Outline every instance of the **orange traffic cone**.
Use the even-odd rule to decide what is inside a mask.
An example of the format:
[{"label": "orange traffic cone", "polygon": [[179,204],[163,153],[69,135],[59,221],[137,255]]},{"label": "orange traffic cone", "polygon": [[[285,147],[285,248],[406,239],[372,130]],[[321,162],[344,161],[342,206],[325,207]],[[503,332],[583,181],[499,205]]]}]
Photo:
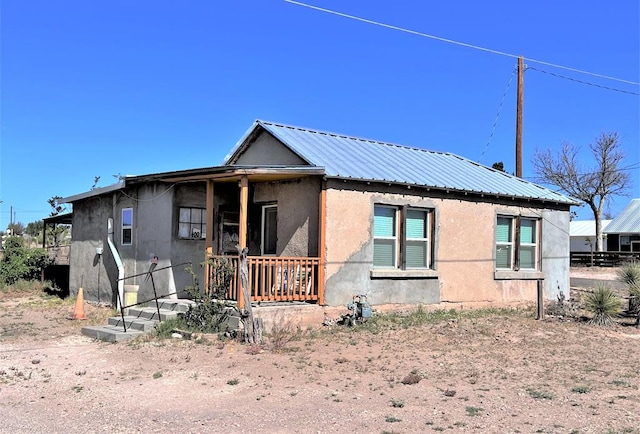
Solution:
[{"label": "orange traffic cone", "polygon": [[82,320],[86,319],[84,308],[84,304],[83,289],[84,288],[80,287],[78,293],[78,294],[75,305],[74,312],[74,319],[78,320]]}]

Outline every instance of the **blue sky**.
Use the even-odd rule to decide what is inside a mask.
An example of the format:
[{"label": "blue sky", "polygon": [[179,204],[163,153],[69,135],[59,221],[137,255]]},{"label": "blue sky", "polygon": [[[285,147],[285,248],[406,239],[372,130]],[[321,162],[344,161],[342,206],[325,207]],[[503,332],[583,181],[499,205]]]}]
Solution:
[{"label": "blue sky", "polygon": [[[90,189],[98,175],[100,187],[116,182],[114,175],[134,175],[217,165],[256,118],[452,153],[489,165],[503,160],[508,171],[515,171],[514,154],[516,81],[514,76],[500,111],[499,106],[517,62],[514,58],[471,49],[337,16],[280,0],[172,1],[1,0],[1,112],[0,229],[6,229],[12,206],[16,220],[25,224],[49,216],[48,197],[73,195]],[[535,2],[394,0],[386,1],[308,0],[308,4],[449,39],[634,82],[640,82],[640,12],[637,0],[612,2],[543,0]],[[586,148],[601,132],[619,132],[633,179],[632,197],[640,197],[640,96],[596,87],[603,86],[640,94],[640,86],[572,72],[524,60],[528,67],[524,81],[524,178],[534,177],[530,160],[535,149],[558,148],[564,140]],[[629,198],[616,198],[609,209],[615,216]],[[589,211],[579,209],[580,218],[590,219]],[[493,137],[489,140],[498,112],[499,116]]]}]

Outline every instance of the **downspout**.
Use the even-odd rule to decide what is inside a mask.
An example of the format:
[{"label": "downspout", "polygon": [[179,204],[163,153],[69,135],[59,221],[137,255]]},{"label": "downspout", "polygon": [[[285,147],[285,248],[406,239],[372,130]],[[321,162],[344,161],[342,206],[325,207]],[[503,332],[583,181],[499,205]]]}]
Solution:
[{"label": "downspout", "polygon": [[116,308],[119,309],[121,308],[121,302],[124,297],[124,267],[122,261],[114,243],[113,242],[113,236],[114,232],[113,223],[113,218],[108,218],[108,236],[107,241],[111,252],[115,261],[116,265],[118,269],[118,293],[119,295],[116,301]]}]

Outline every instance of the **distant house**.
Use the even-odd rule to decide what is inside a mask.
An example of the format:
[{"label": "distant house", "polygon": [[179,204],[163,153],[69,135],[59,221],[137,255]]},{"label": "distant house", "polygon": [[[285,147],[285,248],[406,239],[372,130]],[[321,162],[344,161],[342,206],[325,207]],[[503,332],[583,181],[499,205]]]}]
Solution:
[{"label": "distant house", "polygon": [[[570,252],[588,252],[595,251],[596,241],[596,237],[595,220],[579,220],[570,222]],[[611,220],[602,220],[602,225],[605,230]],[[607,251],[607,238],[603,237],[603,250]]]},{"label": "distant house", "polygon": [[607,251],[640,252],[640,198],[636,198],[631,200],[618,216],[615,217],[607,226],[604,232],[607,235],[608,245]]},{"label": "distant house", "polygon": [[[210,281],[210,269],[197,267],[207,255],[212,258],[227,257],[237,266],[237,246],[249,248],[249,288],[252,302],[306,302],[340,307],[356,294],[366,294],[372,304],[409,303],[465,305],[535,301],[537,281],[544,281],[544,296],[554,298],[569,287],[569,210],[576,201],[548,189],[450,153],[431,151],[257,120],[228,155],[221,166],[126,177],[120,183],[65,198],[74,205],[70,277],[72,292],[82,285],[87,299],[114,299],[124,277],[141,274],[127,282],[140,285],[140,299],[152,296],[145,274],[153,257],[159,258],[155,280],[162,293],[175,292],[181,297],[192,279],[177,264],[192,262],[201,282]],[[242,302],[237,277],[226,296]]]}]

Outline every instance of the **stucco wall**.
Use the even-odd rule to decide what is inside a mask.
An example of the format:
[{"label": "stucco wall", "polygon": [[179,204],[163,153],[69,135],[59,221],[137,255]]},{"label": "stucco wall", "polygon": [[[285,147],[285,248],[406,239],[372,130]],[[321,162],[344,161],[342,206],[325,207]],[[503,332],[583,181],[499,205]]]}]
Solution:
[{"label": "stucco wall", "polygon": [[[177,265],[183,262],[191,262],[202,289],[204,282],[204,267],[199,266],[205,260],[206,242],[204,239],[198,240],[187,240],[178,238],[178,207],[185,207],[206,208],[206,183],[189,183],[176,186],[174,197],[173,216],[171,220],[172,225],[170,230],[171,246],[170,259],[172,265]],[[175,290],[178,291],[178,297],[187,297],[184,288],[193,284],[191,275],[185,271],[185,266],[182,266],[173,268],[173,277],[175,284]],[[208,223],[206,231],[215,231],[215,227]]]},{"label": "stucco wall", "polygon": [[[380,193],[369,193],[353,183],[330,182],[327,194],[327,259],[325,297],[328,305],[337,305],[347,303],[355,293],[366,293],[373,304],[394,303],[450,303],[475,305],[489,303],[505,303],[536,300],[537,278],[544,277],[545,298],[555,299],[559,291],[567,291],[569,275],[568,239],[569,211],[534,209],[530,204],[512,204],[507,201],[497,203],[454,195],[434,194],[425,199],[413,190],[393,186],[379,187]],[[372,276],[373,248],[373,208],[375,203],[431,208],[435,209],[435,270],[432,276],[407,278],[400,273],[392,278]],[[541,245],[542,273],[521,272],[512,278],[496,275],[494,263],[496,217],[498,213],[540,218],[542,239]]]},{"label": "stucco wall", "polygon": [[238,159],[235,164],[240,165],[303,165],[307,163],[283,145],[270,134],[263,130],[256,139]]},{"label": "stucco wall", "polygon": [[[154,273],[154,281],[158,295],[178,293],[172,297],[186,297],[185,287],[192,284],[192,276],[185,271],[185,265],[178,265],[187,262],[191,262],[201,284],[204,282],[204,270],[200,265],[205,259],[205,240],[178,239],[178,207],[206,208],[206,187],[204,183],[192,183],[169,185],[157,183],[140,186],[137,191],[135,230],[136,241],[132,247],[123,246],[119,247],[123,255],[126,276],[147,272],[154,256],[158,257],[157,269],[171,267]],[[139,285],[138,300],[147,300],[153,298],[153,285],[144,275],[127,281]]]},{"label": "stucco wall", "polygon": [[[117,280],[117,270],[114,265],[113,258],[107,246],[107,219],[112,216],[112,196],[100,198],[94,198],[73,204],[72,241],[70,252],[69,285],[70,295],[76,297],[79,288],[83,287],[85,299],[108,304],[113,303],[115,295],[111,289]],[[97,248],[103,248],[102,256],[97,256]]]},{"label": "stucco wall", "polygon": [[[204,260],[205,240],[177,240],[177,210],[179,206],[206,208],[205,185],[201,183],[171,185],[160,183],[153,183],[74,203],[70,275],[70,292],[74,296],[82,284],[86,300],[115,303],[118,271],[107,243],[107,220],[112,217],[114,222],[114,243],[123,262],[125,278],[148,271],[153,257],[158,256],[157,269],[191,261],[201,283],[203,280],[203,270],[199,265]],[[178,291],[178,296],[184,296],[184,287],[192,284],[191,275],[186,272],[183,266],[158,271],[153,275],[158,296]],[[131,245],[123,245],[121,240],[122,208],[133,208],[133,239]],[[153,298],[153,287],[146,275],[124,280],[126,284],[139,285],[138,300],[145,300]],[[98,259],[95,247],[103,247],[103,255]]]},{"label": "stucco wall", "polygon": [[296,180],[255,184],[254,202],[258,204],[265,203],[277,203],[278,210],[277,233],[277,255],[282,256],[318,256],[318,227],[319,201],[321,185],[320,180],[316,178],[303,178]]},{"label": "stucco wall", "polygon": [[370,274],[373,260],[372,226],[373,222],[373,204],[378,202],[399,205],[408,204],[418,207],[430,207],[434,204],[432,200],[409,195],[373,193],[349,188],[356,185],[344,183],[344,187],[338,182],[330,182],[327,189],[326,244],[326,267],[325,302],[329,305],[340,305],[351,301],[353,295],[366,293],[370,302],[376,304],[399,303],[437,303],[440,299],[439,280],[434,278],[406,279],[382,278],[372,278]]},{"label": "stucco wall", "polygon": [[570,274],[570,257],[569,252],[570,238],[569,234],[570,220],[569,212],[553,212],[545,209],[542,213],[543,218],[542,225],[543,240],[542,245],[542,270],[545,275],[544,286],[544,297],[555,301],[562,292],[567,299],[569,298]]}]

